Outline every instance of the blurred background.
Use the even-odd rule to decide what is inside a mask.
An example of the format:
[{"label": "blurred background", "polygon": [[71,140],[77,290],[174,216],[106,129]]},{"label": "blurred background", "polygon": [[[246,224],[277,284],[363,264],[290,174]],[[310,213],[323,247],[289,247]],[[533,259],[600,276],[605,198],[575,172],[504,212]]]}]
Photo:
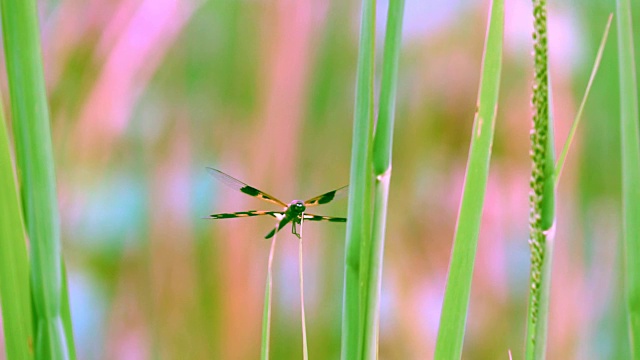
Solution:
[{"label": "blurred background", "polygon": [[[255,359],[259,355],[264,287],[270,242],[262,239],[274,224],[272,217],[210,221],[200,218],[212,213],[275,208],[230,189],[209,176],[204,167],[215,167],[284,200],[305,199],[349,183],[355,72],[360,13],[360,1],[300,0],[51,0],[39,2],[64,243],[76,342],[79,359]],[[462,0],[407,0],[401,59],[381,311],[380,359],[430,359],[433,353],[473,121],[489,2]],[[622,359],[628,357],[621,290],[619,139],[616,33],[614,24],[594,87],[560,184],[548,354],[550,359]],[[507,359],[509,350],[517,360],[523,351],[529,275],[528,202],[531,61],[531,3],[524,0],[506,1],[505,47],[501,94],[491,168],[465,338],[464,359]],[[608,14],[614,10],[615,1],[563,1],[550,2],[549,23],[557,149],[563,144],[586,85]],[[306,222],[304,230],[305,296],[310,357],[317,359],[339,358],[345,224]],[[297,241],[286,229],[279,237],[274,261],[272,359],[302,358]],[[314,212],[324,215],[346,216],[347,200],[325,205]],[[379,54],[384,33],[387,1],[378,2]],[[0,78],[6,97],[6,78],[3,70]]]}]

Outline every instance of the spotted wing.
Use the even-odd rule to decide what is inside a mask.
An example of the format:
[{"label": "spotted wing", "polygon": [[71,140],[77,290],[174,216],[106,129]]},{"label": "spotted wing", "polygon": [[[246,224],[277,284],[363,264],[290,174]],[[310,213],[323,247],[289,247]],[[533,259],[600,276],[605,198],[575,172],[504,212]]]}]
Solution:
[{"label": "spotted wing", "polygon": [[[255,197],[287,208],[287,204],[276,198],[262,191],[248,185],[242,182],[219,170],[210,167],[206,167],[207,170],[212,176],[231,188],[238,190],[250,196]],[[254,215],[245,215],[248,216],[256,216]]]},{"label": "spotted wing", "polygon": [[278,223],[265,237],[265,239],[268,239],[272,237],[292,220],[288,217],[284,217],[280,219]]},{"label": "spotted wing", "polygon": [[307,207],[320,205],[328,203],[334,200],[342,198],[348,194],[348,185],[341,188],[328,192],[305,201],[305,206]]},{"label": "spotted wing", "polygon": [[268,215],[279,219],[284,217],[284,213],[276,211],[265,211],[251,210],[247,211],[228,213],[222,213],[209,215],[204,219],[221,219],[236,218],[257,216]]},{"label": "spotted wing", "polygon": [[310,221],[320,221],[339,222],[346,222],[347,220],[346,218],[336,217],[324,216],[305,213],[304,215],[304,219]]}]

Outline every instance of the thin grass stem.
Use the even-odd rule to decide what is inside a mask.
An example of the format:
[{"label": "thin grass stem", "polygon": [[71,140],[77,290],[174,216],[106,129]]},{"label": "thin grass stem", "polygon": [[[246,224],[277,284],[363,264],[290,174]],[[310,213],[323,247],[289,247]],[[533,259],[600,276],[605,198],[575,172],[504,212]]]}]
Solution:
[{"label": "thin grass stem", "polygon": [[588,97],[596,74],[599,68],[612,21],[613,14],[610,14],[603,35],[591,73],[588,82],[586,89],[570,130],[569,134],[556,164],[555,173],[555,185],[558,186],[560,176],[562,172],[565,160],[576,133]]},{"label": "thin grass stem", "polygon": [[267,276],[265,287],[265,294],[263,310],[263,318],[261,344],[261,360],[269,360],[270,342],[271,309],[272,301],[272,284],[273,274],[272,267],[278,230],[279,221],[275,226],[275,232],[272,238],[268,261]]},{"label": "thin grass stem", "polygon": [[300,293],[301,315],[302,336],[303,344],[303,359],[308,360],[308,351],[307,338],[306,323],[305,308],[304,295],[303,256],[303,251],[302,228],[302,220],[301,222],[300,230],[299,249],[299,265],[300,287]]},{"label": "thin grass stem", "polygon": [[547,338],[551,281],[551,271],[556,220],[555,216],[556,198],[554,135],[551,87],[548,69],[548,46],[547,9],[545,0],[533,0],[534,34],[534,82],[532,95],[533,113],[533,127],[531,133],[531,149],[532,167],[530,183],[529,210],[531,263],[529,287],[530,291],[527,319],[525,358],[529,360],[545,358]]}]

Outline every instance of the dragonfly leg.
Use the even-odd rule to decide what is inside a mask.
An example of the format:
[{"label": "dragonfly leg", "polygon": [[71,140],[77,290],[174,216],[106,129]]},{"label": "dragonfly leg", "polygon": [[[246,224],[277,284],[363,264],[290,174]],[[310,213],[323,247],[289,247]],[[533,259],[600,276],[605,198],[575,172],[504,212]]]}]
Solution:
[{"label": "dragonfly leg", "polygon": [[293,233],[296,237],[300,238],[300,236],[297,230],[297,227],[296,226],[297,222],[295,221],[293,222],[292,223],[292,235]]}]

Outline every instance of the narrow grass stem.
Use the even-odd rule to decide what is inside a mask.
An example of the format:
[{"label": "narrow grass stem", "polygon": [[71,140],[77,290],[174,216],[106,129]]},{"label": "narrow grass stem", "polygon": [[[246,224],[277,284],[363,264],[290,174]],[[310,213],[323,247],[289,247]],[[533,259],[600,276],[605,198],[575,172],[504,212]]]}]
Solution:
[{"label": "narrow grass stem", "polygon": [[379,321],[380,299],[381,292],[383,261],[386,226],[387,209],[389,186],[391,175],[390,170],[377,177],[374,187],[375,194],[373,224],[372,238],[374,239],[370,248],[369,260],[370,266],[370,272],[367,277],[368,289],[366,296],[366,300],[363,304],[364,323],[363,334],[362,359],[378,359]]},{"label": "narrow grass stem", "polygon": [[612,21],[613,14],[610,14],[603,35],[591,73],[588,82],[586,89],[570,130],[569,134],[556,164],[555,173],[555,186],[557,187],[569,149],[575,136],[580,120],[596,74],[599,68]]},{"label": "narrow grass stem", "polygon": [[300,294],[301,316],[302,335],[303,347],[303,359],[306,360],[308,359],[308,349],[307,340],[306,323],[305,308],[304,295],[303,256],[303,251],[302,228],[302,220],[301,223],[300,229],[299,250],[299,265],[300,287]]},{"label": "narrow grass stem", "polygon": [[532,167],[530,184],[529,211],[531,262],[526,336],[525,359],[544,359],[546,351],[551,281],[551,270],[556,218],[555,217],[556,197],[554,135],[552,104],[552,88],[548,70],[548,46],[547,9],[545,0],[533,0],[534,34],[534,81],[532,94],[533,116],[533,127],[531,133],[531,149]]},{"label": "narrow grass stem", "polygon": [[276,223],[274,236],[272,238],[268,261],[267,276],[265,287],[265,295],[263,311],[262,337],[261,352],[261,360],[269,360],[270,333],[271,318],[272,290],[272,284],[273,274],[272,267],[276,242],[277,236],[277,231],[279,223]]}]

